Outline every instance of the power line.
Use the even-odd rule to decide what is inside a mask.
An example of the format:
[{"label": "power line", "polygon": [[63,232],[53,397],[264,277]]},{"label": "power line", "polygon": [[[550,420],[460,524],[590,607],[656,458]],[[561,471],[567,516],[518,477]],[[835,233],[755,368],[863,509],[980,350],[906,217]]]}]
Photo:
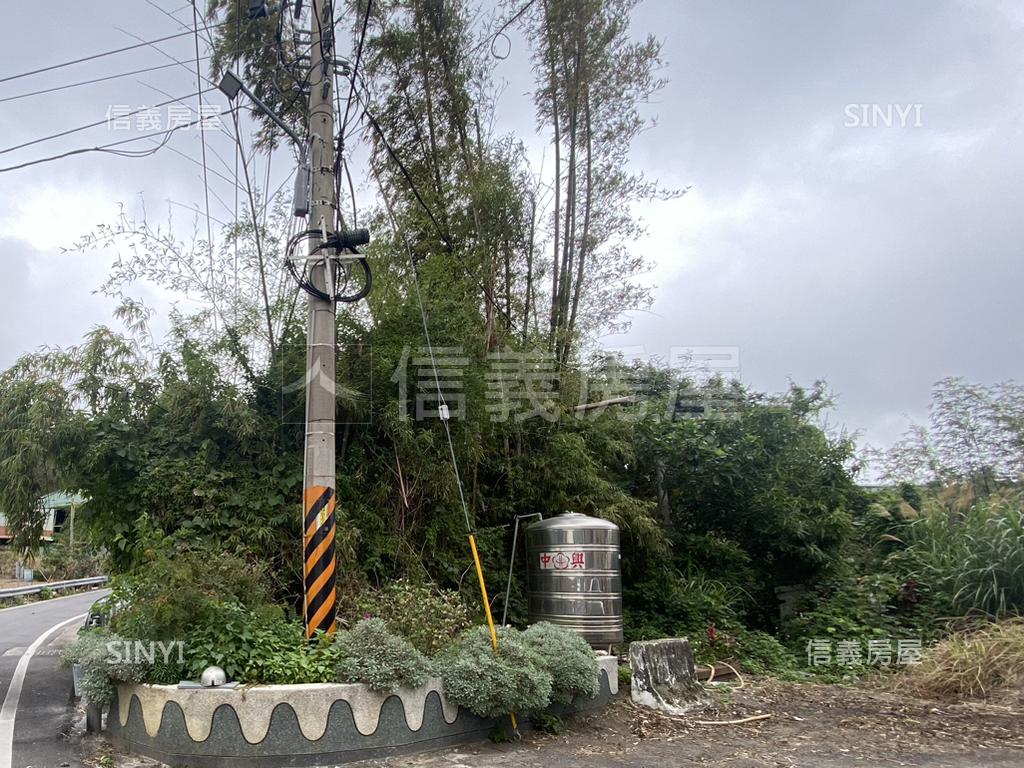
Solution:
[{"label": "power line", "polygon": [[[158,87],[146,82],[139,80],[138,83],[154,91],[167,98],[172,98],[170,93]],[[219,160],[227,172],[231,172],[231,167],[217,151],[213,146],[208,146],[209,151]],[[187,102],[178,100],[178,102],[184,107],[188,109],[190,113],[194,113],[198,118],[203,116],[200,111]],[[216,174],[216,171],[211,167],[209,172]]]},{"label": "power line", "polygon": [[[165,145],[173,133],[196,125],[214,116],[207,116],[197,120],[163,131],[130,138],[98,146],[81,148],[12,166],[0,168],[0,173],[8,172],[58,160],[74,155],[92,152],[103,152],[126,157],[146,157],[153,154]],[[157,146],[147,150],[133,151],[116,150],[112,148],[138,141],[155,138],[163,135],[164,140]],[[228,109],[218,114],[218,117],[228,113]]]},{"label": "power line", "polygon": [[[345,136],[350,114],[350,111],[355,94],[356,83],[358,78],[372,4],[372,0],[366,0],[366,6],[363,17],[354,66],[350,76],[350,87],[348,96],[346,100],[344,116],[338,133],[334,169],[336,198],[339,204],[339,217],[340,215],[341,186],[340,169],[342,168],[345,145]],[[355,202],[354,197],[352,201],[353,211],[353,219],[355,219]],[[336,98],[340,98],[340,89],[336,89]],[[338,105],[340,113],[340,100]]]},{"label": "power line", "polygon": [[[61,91],[93,84],[161,70],[176,66],[176,64],[164,64],[95,78],[25,93],[7,97],[0,98],[0,103],[3,103]],[[203,57],[204,62],[210,57]]]},{"label": "power line", "polygon": [[[109,123],[111,117],[105,119],[26,142],[0,150],[1,155],[31,146]],[[184,98],[189,98],[209,92],[216,89],[210,88],[182,97],[176,98],[157,104],[143,107],[125,114],[119,114],[118,119],[125,119],[151,109],[157,109],[180,101]]]},{"label": "power line", "polygon": [[346,101],[346,107],[344,117],[339,134],[343,137],[347,125],[360,65],[368,26],[369,17],[371,12],[372,0],[366,0],[366,8],[363,17],[361,31],[357,48],[356,58],[350,80],[350,88],[348,97]]},{"label": "power line", "polygon": [[[191,74],[195,71],[187,63],[173,56],[154,44],[148,44],[160,54],[174,62]],[[248,54],[264,48],[268,48],[272,46],[263,44],[257,42],[241,51],[237,51],[237,42],[235,63],[237,68],[238,54]],[[288,105],[283,109],[287,113],[302,94],[300,90]],[[114,27],[120,31],[136,39],[140,39],[140,37],[120,27]],[[204,76],[203,80],[211,85],[211,90],[216,89],[218,84]],[[205,18],[201,17],[208,37],[212,37],[210,27],[206,25]],[[284,97],[283,93],[272,78],[271,81],[280,94]],[[227,25],[228,21],[214,26],[213,29]]]},{"label": "power line", "polygon": [[[206,137],[204,131],[200,131],[205,208],[208,239],[207,246],[209,252],[210,274],[210,285],[212,293],[214,266],[212,224],[210,212],[210,195],[208,173]],[[194,40],[196,85],[198,94],[197,99],[200,117],[202,114],[202,76],[200,70],[199,25],[197,4],[196,0],[192,0],[193,27],[192,28]]]},{"label": "power line", "polygon": [[[165,146],[167,150],[178,155],[183,159],[197,166],[200,165],[199,161],[169,144]],[[232,210],[216,192],[211,189],[211,192],[216,200],[221,204],[227,213],[232,215],[232,221],[237,220],[237,215]],[[216,170],[211,168],[209,172],[224,180],[229,185],[233,185],[232,179]],[[235,185],[234,188],[236,193],[241,190],[240,185]]]},{"label": "power line", "polygon": [[505,37],[511,48],[511,42],[504,31],[527,12],[534,4],[537,0],[528,0],[520,9],[504,22],[501,25],[495,32],[488,34],[482,42],[470,50],[470,53],[474,53],[485,45],[489,43],[491,55],[495,58],[502,60],[508,58],[509,53],[500,56],[495,49],[495,44],[499,37]]},{"label": "power line", "polygon": [[22,78],[51,71],[62,68],[137,49],[145,46],[178,38],[192,34],[192,30],[188,30],[152,40],[87,56],[5,77],[0,79],[0,84]]},{"label": "power line", "polygon": [[452,249],[452,242],[439,223],[432,210],[422,197],[409,171],[403,162],[398,156],[388,141],[382,129],[377,121],[366,107],[363,112],[383,144],[388,154],[398,167],[401,173],[409,185],[411,191],[420,206],[425,212],[433,224],[439,236],[448,248]]},{"label": "power line", "polygon": [[247,162],[245,158],[245,153],[240,134],[240,129],[238,117],[238,109],[234,108],[231,112],[234,128],[234,137],[237,149],[241,155],[241,159],[249,205],[250,216],[252,221],[254,242],[256,248],[258,261],[261,291],[267,312],[268,338],[272,359],[275,354],[275,348],[273,324],[269,312],[270,304],[266,281],[266,262],[264,258],[259,220],[257,216],[255,199]]}]

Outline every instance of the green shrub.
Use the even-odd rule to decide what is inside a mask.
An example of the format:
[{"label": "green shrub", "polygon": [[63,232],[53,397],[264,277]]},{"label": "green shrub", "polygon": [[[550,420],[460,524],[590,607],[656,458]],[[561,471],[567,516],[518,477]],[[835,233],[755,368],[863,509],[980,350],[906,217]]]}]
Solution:
[{"label": "green shrub", "polygon": [[[302,622],[285,620],[280,610],[266,609],[253,611],[234,603],[221,605],[217,618],[193,630],[185,639],[188,677],[197,680],[205,668],[214,665],[223,668],[229,680],[252,684],[281,684],[333,682],[338,649],[330,642],[311,644],[306,640]],[[178,673],[170,672],[172,678]]]},{"label": "green shrub", "polygon": [[797,665],[796,657],[774,636],[764,632],[747,630],[738,633],[736,644],[736,656],[742,668],[754,674],[784,674],[795,669]]},{"label": "green shrub", "polygon": [[562,719],[556,715],[540,712],[530,715],[530,720],[536,730],[545,733],[557,735],[563,732],[565,725]]},{"label": "green shrub", "polygon": [[895,614],[895,604],[900,594],[901,580],[888,572],[826,582],[807,595],[802,602],[802,609],[782,625],[781,635],[794,652],[801,653],[808,640],[815,638],[860,639],[893,636],[899,632],[899,622]]},{"label": "green shrub", "polygon": [[458,592],[438,588],[433,585],[417,584],[404,580],[397,580],[379,591],[369,593],[359,600],[355,612],[358,618],[375,617],[383,619],[391,631],[409,641],[418,651],[431,657],[454,640],[471,625],[470,616]]},{"label": "green shrub", "polygon": [[698,570],[688,574],[676,573],[662,574],[657,581],[642,582],[627,590],[624,595],[626,640],[632,641],[698,634],[710,625],[725,626],[738,626],[742,612],[741,608],[750,598],[739,586],[714,579]]},{"label": "green shrub", "polygon": [[110,601],[116,609],[111,626],[119,633],[129,638],[164,640],[184,639],[193,629],[214,626],[221,620],[224,604],[234,604],[250,609],[263,609],[271,604],[263,569],[238,556],[209,548],[178,548],[169,542],[155,538],[148,539],[143,548],[149,560],[146,564],[116,579]]},{"label": "green shrub", "polygon": [[631,685],[631,668],[627,665],[620,665],[618,668],[618,683],[620,688]]},{"label": "green shrub", "polygon": [[773,635],[760,631],[748,629],[740,625],[731,625],[725,629],[711,625],[702,632],[694,632],[688,636],[697,663],[714,664],[720,662],[727,662],[753,674],[778,674],[785,675],[793,671],[797,665],[794,655]]},{"label": "green shrub", "polygon": [[113,647],[127,643],[124,638],[103,629],[82,630],[73,643],[65,649],[62,658],[65,664],[81,664],[82,670],[80,689],[83,699],[87,704],[104,705],[109,704],[115,696],[117,682],[142,682],[147,679],[150,669],[148,663],[129,660],[127,654],[111,652]]},{"label": "green shrub", "polygon": [[442,655],[439,666],[446,696],[451,702],[481,717],[490,718],[513,712],[535,713],[543,711],[550,702],[552,690],[552,677],[545,669],[545,662],[522,638],[521,633],[509,628],[499,628],[499,652],[495,654],[488,631],[484,626],[466,631],[458,644]]},{"label": "green shrub", "polygon": [[540,622],[531,626],[521,634],[524,643],[536,653],[541,661],[542,667],[552,678],[552,701],[569,705],[577,696],[592,697],[598,693],[598,665],[596,657],[589,645],[580,635],[572,630],[546,622]]},{"label": "green shrub", "polygon": [[382,619],[368,619],[360,622],[350,630],[339,632],[334,642],[337,659],[336,673],[338,682],[362,682],[379,691],[390,691],[400,687],[418,687],[426,682],[433,670],[430,661],[406,640],[391,633]]}]

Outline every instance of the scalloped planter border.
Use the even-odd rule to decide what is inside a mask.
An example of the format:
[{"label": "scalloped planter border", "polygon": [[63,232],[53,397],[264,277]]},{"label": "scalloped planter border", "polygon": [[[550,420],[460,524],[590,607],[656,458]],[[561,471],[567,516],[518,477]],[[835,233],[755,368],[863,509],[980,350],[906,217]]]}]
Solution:
[{"label": "scalloped planter border", "polygon": [[[151,757],[172,766],[194,766],[198,768],[260,768],[329,766],[352,761],[428,750],[482,740],[495,723],[459,709],[445,700],[440,680],[432,680],[419,689],[402,689],[390,694],[376,693],[364,685],[322,684],[242,687],[234,689],[180,689],[175,686],[121,684],[106,721],[109,738],[119,749]],[[616,657],[599,657],[599,694],[591,699],[580,699],[558,710],[563,713],[601,707],[619,690]]]}]

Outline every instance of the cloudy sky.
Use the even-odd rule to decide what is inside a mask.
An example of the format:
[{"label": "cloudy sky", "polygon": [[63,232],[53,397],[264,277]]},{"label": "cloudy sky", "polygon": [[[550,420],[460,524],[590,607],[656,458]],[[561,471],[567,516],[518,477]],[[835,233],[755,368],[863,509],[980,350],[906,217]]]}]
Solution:
[{"label": "cloudy sky", "polygon": [[[925,418],[932,382],[952,374],[987,383],[1024,376],[1024,336],[1018,316],[1024,271],[1024,3],[942,0],[799,2],[646,0],[635,14],[634,31],[662,36],[669,84],[650,108],[659,124],[635,146],[634,165],[670,187],[692,187],[683,199],[642,207],[650,235],[635,247],[651,259],[657,299],[651,313],[636,313],[630,333],[601,340],[608,346],[668,357],[675,347],[737,347],[742,379],[769,392],[824,377],[840,397],[832,422],[862,434],[862,442],[887,446],[914,420]],[[59,248],[117,214],[118,202],[137,208],[141,194],[153,218],[172,216],[188,230],[203,199],[199,136],[191,131],[151,158],[131,159],[91,153],[0,175],[0,366],[41,345],[75,343],[86,329],[109,318],[111,301],[92,293],[109,266],[111,252],[65,255]],[[0,82],[0,167],[138,135],[103,126],[12,151],[3,149],[106,118],[110,107],[150,105],[195,92],[195,78],[178,66],[28,98],[11,98],[33,91],[195,57],[188,36],[94,61]],[[43,9],[32,3],[5,3],[0,79],[59,62],[175,33],[181,26],[145,0],[57,1]],[[506,83],[498,125],[540,148],[527,92],[531,83],[523,41],[513,35],[511,56],[495,64],[495,75]],[[210,138],[210,168],[231,178],[234,144],[224,134]],[[233,214],[232,184],[214,174],[211,214],[225,220]],[[154,4],[190,23],[185,0],[153,0]],[[282,153],[270,167],[271,188],[282,180],[291,163]],[[43,28],[75,32],[47,38],[38,37]],[[265,179],[266,163],[258,158],[254,176]],[[210,93],[208,102],[224,106],[223,96]],[[123,148],[148,148],[144,140]]]}]

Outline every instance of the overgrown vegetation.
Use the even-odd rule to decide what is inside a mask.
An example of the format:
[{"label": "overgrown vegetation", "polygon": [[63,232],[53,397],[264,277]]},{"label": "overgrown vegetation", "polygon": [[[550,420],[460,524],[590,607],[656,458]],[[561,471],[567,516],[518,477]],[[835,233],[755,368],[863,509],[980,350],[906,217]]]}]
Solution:
[{"label": "overgrown vegetation", "polygon": [[962,616],[980,612],[993,616],[1005,616],[1021,610],[1024,605],[1024,509],[1018,496],[1010,498],[993,497],[979,501],[963,512],[954,512],[938,504],[927,504],[922,517],[906,527],[908,544],[904,557],[910,576],[918,585],[927,585],[939,613],[950,616]]},{"label": "overgrown vegetation", "polygon": [[[27,354],[0,375],[0,505],[20,551],[36,548],[43,521],[39,498],[55,488],[75,489],[88,499],[77,517],[82,534],[103,548],[116,575],[111,631],[130,641],[186,641],[185,659],[147,667],[147,679],[174,682],[216,663],[241,682],[362,680],[381,688],[417,684],[435,667],[455,701],[479,714],[530,711],[592,691],[593,661],[579,642],[550,627],[504,631],[498,656],[477,627],[483,616],[466,545],[467,522],[477,535],[491,596],[500,596],[510,566],[515,577],[507,614],[520,627],[526,620],[522,558],[510,562],[511,527],[517,515],[573,510],[610,519],[622,528],[626,639],[690,635],[701,661],[733,661],[756,673],[805,667],[809,639],[941,638],[949,617],[1017,615],[1024,604],[1024,521],[1017,491],[1024,445],[1021,389],[1012,383],[983,388],[953,379],[937,385],[932,418],[886,459],[890,488],[870,493],[856,486],[859,466],[850,437],[827,426],[831,397],[823,381],[774,395],[662,365],[590,353],[599,334],[625,327],[623,311],[647,305],[635,202],[674,194],[641,177],[627,163],[632,140],[653,121],[648,102],[662,86],[660,44],[630,28],[634,0],[580,0],[535,4],[519,20],[533,57],[538,123],[555,159],[536,169],[520,141],[492,131],[497,96],[469,3],[399,0],[372,4],[360,92],[380,131],[357,109],[345,139],[362,135],[370,151],[375,205],[352,211],[373,229],[374,291],[365,304],[338,315],[338,570],[343,632],[335,642],[311,646],[301,637],[301,493],[305,366],[303,315],[276,268],[292,220],[279,199],[260,217],[251,203],[213,246],[123,211],[76,244],[79,250],[117,253],[102,291],[118,300],[123,332],[96,327],[79,346]],[[215,40],[214,72],[239,57],[248,81],[293,123],[303,112],[269,87],[280,63],[257,43],[275,39],[273,19],[248,21],[242,0],[217,0],[210,15],[245,31]],[[424,353],[428,333],[457,380],[449,423],[425,414],[439,405]],[[134,296],[143,286],[193,301],[194,313],[171,312],[167,337],[153,338],[150,309]],[[778,589],[804,590],[790,617],[779,617]],[[78,649],[99,670],[95,646]]]},{"label": "overgrown vegetation", "polygon": [[955,633],[938,643],[926,656],[921,665],[909,670],[899,678],[899,685],[908,686],[922,697],[950,701],[963,701],[1007,698],[1015,704],[1024,700],[1024,623],[1020,619],[991,623],[970,630]]},{"label": "overgrown vegetation", "polygon": [[50,581],[58,581],[80,579],[107,574],[106,554],[101,550],[82,543],[73,546],[66,534],[59,534],[54,542],[44,547],[34,565],[39,579]]},{"label": "overgrown vegetation", "polygon": [[457,591],[439,588],[431,584],[416,584],[401,578],[379,590],[367,590],[360,593],[353,607],[347,609],[343,606],[342,615],[348,614],[350,624],[365,618],[379,617],[396,634],[406,639],[417,651],[428,656],[436,654],[471,626],[472,622],[469,612]]}]

